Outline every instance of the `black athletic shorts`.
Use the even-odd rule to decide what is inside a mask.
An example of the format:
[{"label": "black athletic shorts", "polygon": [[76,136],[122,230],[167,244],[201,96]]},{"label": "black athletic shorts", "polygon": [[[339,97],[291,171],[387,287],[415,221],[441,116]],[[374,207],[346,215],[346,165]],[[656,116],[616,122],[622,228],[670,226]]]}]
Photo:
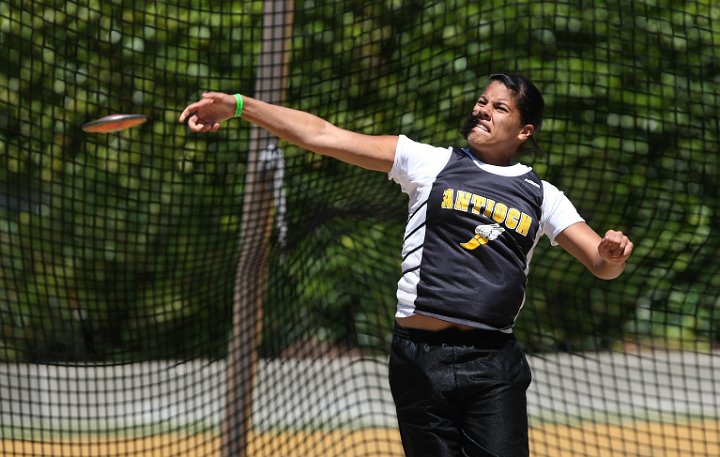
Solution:
[{"label": "black athletic shorts", "polygon": [[481,456],[524,457],[529,455],[526,391],[531,381],[531,374],[525,355],[513,335],[495,331],[450,329],[437,332],[408,329],[396,325],[394,333],[389,365],[391,391],[394,399],[403,446],[407,457]]}]

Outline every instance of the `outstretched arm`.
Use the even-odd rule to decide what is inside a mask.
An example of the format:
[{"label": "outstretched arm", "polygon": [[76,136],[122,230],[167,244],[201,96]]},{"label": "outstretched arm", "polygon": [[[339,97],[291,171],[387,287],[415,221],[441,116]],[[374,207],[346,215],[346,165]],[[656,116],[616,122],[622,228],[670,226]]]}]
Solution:
[{"label": "outstretched arm", "polygon": [[[309,113],[263,102],[243,95],[242,119],[268,130],[270,133],[302,148],[371,170],[389,172],[393,164],[398,136],[375,136],[362,134],[339,128],[321,118]],[[218,131],[222,122],[233,117],[236,109],[236,100],[233,95],[216,92],[206,92],[200,100],[187,106],[179,118],[180,123],[187,120],[190,130],[197,132]]]},{"label": "outstretched arm", "polygon": [[603,239],[583,221],[572,225],[556,236],[555,241],[563,248],[579,260],[596,276],[602,279],[613,279],[617,277],[624,271],[625,263],[632,253],[634,245],[621,231],[608,230]]}]

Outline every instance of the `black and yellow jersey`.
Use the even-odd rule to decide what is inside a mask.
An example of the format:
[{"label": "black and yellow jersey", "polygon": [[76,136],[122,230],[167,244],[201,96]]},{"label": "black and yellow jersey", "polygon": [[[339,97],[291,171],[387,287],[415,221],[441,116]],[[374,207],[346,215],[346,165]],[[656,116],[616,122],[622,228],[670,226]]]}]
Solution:
[{"label": "black and yellow jersey", "polygon": [[399,140],[393,167],[389,174],[410,197],[409,214],[403,247],[402,275],[398,285],[398,317],[421,314],[460,324],[510,332],[524,301],[529,265],[534,248],[543,233],[553,242],[556,235],[573,223],[582,221],[574,206],[556,187],[540,179],[531,168],[521,164],[503,167],[482,163],[463,148],[440,148],[415,142],[402,135]]}]

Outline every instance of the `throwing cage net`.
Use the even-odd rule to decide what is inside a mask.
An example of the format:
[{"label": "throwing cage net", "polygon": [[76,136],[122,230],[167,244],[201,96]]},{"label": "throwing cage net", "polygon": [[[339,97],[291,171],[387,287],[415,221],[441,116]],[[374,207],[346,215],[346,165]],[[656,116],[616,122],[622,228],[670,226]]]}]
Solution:
[{"label": "throwing cage net", "polygon": [[[720,455],[719,330],[720,292],[719,182],[720,10],[711,0],[575,1],[242,1],[6,1],[0,3],[0,454],[6,456],[127,456],[144,455],[351,456],[402,455],[387,379],[386,361],[390,343],[407,200],[385,175],[355,168],[276,140],[240,120],[229,121],[217,134],[194,134],[176,121],[183,107],[208,90],[244,93],[315,113],[344,128],[371,134],[401,134],[437,146],[464,145],[458,129],[490,74],[504,69],[526,74],[545,93],[547,116],[537,139],[543,151],[523,158],[539,175],[561,188],[598,233],[614,227],[629,234],[637,248],[622,277],[611,282],[598,281],[568,254],[542,240],[533,258],[526,303],[517,323],[517,337],[527,351],[534,378],[528,396],[533,456]],[[113,134],[84,134],[82,123],[112,113],[146,114],[148,123]]]}]

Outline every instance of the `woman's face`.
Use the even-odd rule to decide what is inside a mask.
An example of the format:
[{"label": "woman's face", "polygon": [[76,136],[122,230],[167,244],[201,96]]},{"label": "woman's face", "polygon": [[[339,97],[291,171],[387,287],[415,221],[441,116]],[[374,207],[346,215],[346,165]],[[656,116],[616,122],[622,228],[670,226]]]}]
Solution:
[{"label": "woman's face", "polygon": [[498,81],[491,81],[474,106],[471,118],[475,125],[469,129],[467,140],[470,147],[483,162],[496,165],[508,165],[522,143],[528,139],[534,130],[532,124],[521,125],[521,118],[519,109],[514,95],[505,85]]}]

